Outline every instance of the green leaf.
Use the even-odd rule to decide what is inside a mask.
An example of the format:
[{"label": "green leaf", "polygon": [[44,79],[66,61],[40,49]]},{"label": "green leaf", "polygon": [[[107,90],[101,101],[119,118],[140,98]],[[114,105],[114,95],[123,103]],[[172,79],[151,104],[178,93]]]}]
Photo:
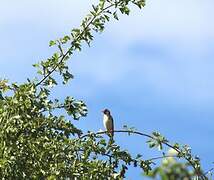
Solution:
[{"label": "green leaf", "polygon": [[74,78],[72,74],[67,70],[66,70],[64,74],[63,72],[63,84],[66,84],[69,80]]},{"label": "green leaf", "polygon": [[56,45],[56,41],[51,40],[49,43],[50,48],[51,47],[55,45]]},{"label": "green leaf", "polygon": [[117,20],[119,20],[116,10],[113,14],[113,17]]}]

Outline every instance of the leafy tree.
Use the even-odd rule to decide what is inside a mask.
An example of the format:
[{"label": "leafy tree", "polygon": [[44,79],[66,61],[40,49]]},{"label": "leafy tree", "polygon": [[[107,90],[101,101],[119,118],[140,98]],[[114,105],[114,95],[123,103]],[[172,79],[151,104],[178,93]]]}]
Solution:
[{"label": "leafy tree", "polygon": [[[56,40],[52,40],[49,45],[56,48],[56,52],[49,58],[33,65],[37,70],[38,76],[33,79],[28,79],[23,84],[11,83],[4,79],[0,81],[0,178],[3,179],[107,179],[123,179],[130,165],[141,168],[144,173],[151,177],[155,177],[158,172],[165,173],[167,178],[168,173],[161,170],[166,165],[162,165],[159,169],[153,169],[155,158],[147,159],[143,159],[141,155],[134,157],[128,152],[124,150],[112,139],[107,140],[102,136],[107,132],[103,132],[83,134],[81,129],[77,128],[69,117],[76,120],[87,115],[87,108],[84,102],[68,95],[62,103],[59,99],[52,99],[50,95],[54,88],[60,83],[66,84],[74,77],[68,67],[67,62],[72,56],[75,51],[81,51],[83,42],[90,46],[93,39],[93,32],[103,32],[106,23],[112,19],[118,20],[118,13],[129,15],[130,11],[130,5],[137,5],[141,10],[145,5],[144,0],[99,0],[99,5],[92,5],[92,10],[83,20],[79,28],[72,29],[70,34]],[[160,149],[165,145],[173,149],[177,152],[176,157],[185,159],[188,165],[192,168],[190,173],[189,168],[178,165],[185,178],[196,177],[199,179],[207,179],[206,175],[202,172],[199,158],[192,156],[189,147],[176,144],[170,145],[168,140],[157,132],[148,135],[126,127],[122,130],[115,130],[115,133],[126,133],[129,135],[140,135],[148,138],[147,142],[150,148],[158,147]],[[55,113],[59,108],[61,113]],[[173,170],[172,175],[177,175]],[[167,157],[164,154],[162,158]]]}]

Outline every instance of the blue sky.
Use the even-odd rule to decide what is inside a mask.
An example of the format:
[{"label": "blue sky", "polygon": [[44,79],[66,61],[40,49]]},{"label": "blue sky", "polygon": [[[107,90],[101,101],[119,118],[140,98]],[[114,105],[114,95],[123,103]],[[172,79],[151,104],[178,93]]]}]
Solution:
[{"label": "blue sky", "polygon": [[[113,21],[108,24],[103,34],[96,34],[91,49],[85,46],[82,52],[76,53],[69,63],[75,78],[66,88],[60,87],[56,88],[55,93],[62,100],[67,94],[85,100],[89,109],[89,116],[76,124],[85,130],[97,131],[103,128],[100,110],[106,107],[110,108],[114,117],[116,129],[120,129],[125,124],[136,127],[138,130],[149,133],[155,130],[159,131],[169,139],[181,143],[190,145],[194,153],[199,155],[202,159],[205,170],[212,166],[214,148],[213,142],[214,122],[214,113],[213,109],[214,99],[214,26],[213,19],[214,15],[213,8],[214,0],[182,0],[178,1],[172,0],[147,0],[147,6],[141,11],[134,7],[130,16],[121,16],[120,21]],[[71,28],[78,27],[81,20],[87,13],[92,3],[97,1],[45,0],[23,0],[19,1],[9,0],[0,0],[0,37],[1,41],[0,48],[1,55],[0,64],[0,77],[9,79],[13,81],[23,82],[27,77],[33,77],[35,72],[31,64],[48,57],[54,51],[48,47],[49,40],[55,39],[69,32]],[[151,155],[154,151],[145,150],[144,139],[117,135],[116,139],[122,147],[131,149],[132,153],[145,152],[145,157]]]}]

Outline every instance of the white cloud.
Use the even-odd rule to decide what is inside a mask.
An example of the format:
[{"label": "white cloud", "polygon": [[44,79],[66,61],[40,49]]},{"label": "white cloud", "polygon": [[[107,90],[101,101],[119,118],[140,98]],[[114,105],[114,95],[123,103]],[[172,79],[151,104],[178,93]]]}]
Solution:
[{"label": "white cloud", "polygon": [[[106,36],[116,39],[121,41],[123,45],[135,40],[146,40],[155,41],[160,40],[164,42],[177,40],[185,44],[189,42],[196,43],[205,39],[214,39],[214,25],[212,22],[214,1],[212,0],[182,0],[178,1],[174,0],[152,0],[154,1],[147,0],[147,6],[141,11],[136,8],[132,7],[133,11],[129,17],[123,16],[122,15],[119,23],[112,22],[108,27]],[[0,0],[1,5],[0,8],[0,25],[8,24],[27,23],[25,24],[32,23],[37,24],[37,26],[46,26],[55,29],[63,28],[65,32],[69,30],[71,26],[77,26],[81,20],[88,12],[92,3],[97,2],[97,0],[90,1],[50,0],[24,0],[20,1],[8,0],[6,1]]]},{"label": "white cloud", "polygon": [[91,5],[96,0],[90,1],[79,1],[63,0],[57,1],[59,0],[25,0],[19,1],[11,0],[3,1],[5,0],[0,0],[0,25],[15,24],[29,23],[36,24],[39,26],[45,26],[58,27],[62,25],[66,25],[70,26],[80,22],[81,18],[86,14],[87,14],[89,9]]},{"label": "white cloud", "polygon": [[170,97],[172,101],[176,100],[177,101],[190,101],[193,103],[201,103],[203,104],[209,102],[213,102],[214,98],[213,92],[214,90],[214,83],[213,78],[214,74],[212,70],[213,69],[213,65],[203,63],[199,62],[188,61],[184,62],[173,60],[169,63],[170,62],[153,61],[150,59],[147,61],[142,61],[136,64],[135,67],[139,67],[135,69],[136,75],[141,75],[141,83],[145,82],[158,94],[163,97]]},{"label": "white cloud", "polygon": [[160,41],[164,42],[173,41],[180,42],[184,44],[193,44],[207,39],[214,38],[214,25],[212,22],[212,17],[214,16],[214,12],[212,7],[214,6],[214,1],[210,0],[206,0],[202,1],[198,0],[182,0],[178,1],[174,0],[155,0],[151,1],[147,0],[147,4],[142,12],[136,9],[129,17],[122,17],[120,23],[116,23],[111,30],[113,33],[108,36],[112,35],[112,36],[123,42],[127,42],[127,44],[131,41],[140,39],[143,41]]},{"label": "white cloud", "polygon": [[[214,38],[214,26],[212,22],[214,1],[212,0],[182,0],[178,1],[174,0],[147,0],[147,5],[141,12],[135,8],[129,17],[122,15],[119,22],[114,21],[110,23],[102,35],[104,43],[96,41],[93,43],[95,47],[100,46],[100,48],[90,49],[91,54],[84,50],[80,58],[85,60],[76,60],[72,67],[76,70],[77,74],[83,74],[91,79],[95,85],[99,85],[108,84],[109,86],[114,85],[128,75],[136,73],[140,76],[139,82],[145,82],[151,86],[157,93],[174,96],[178,98],[183,97],[200,101],[209,99],[213,100],[213,74],[214,64],[208,60],[212,51],[211,44]],[[25,27],[33,25],[33,27],[46,27],[48,30],[44,32],[43,38],[47,34],[58,32],[68,32],[73,26],[77,26],[84,15],[87,14],[91,3],[96,1],[46,0],[24,0],[20,1],[10,0],[5,1],[0,0],[0,26],[4,28],[11,24],[10,28],[14,28],[14,33],[16,33],[16,25],[23,25],[23,32],[14,36],[32,36],[26,32]],[[168,53],[166,57],[153,56],[135,57],[134,54],[129,55],[130,47],[137,42],[144,42],[145,46],[149,44],[151,46],[158,44],[160,49]],[[24,56],[29,49],[25,49],[19,44],[13,43],[17,46],[12,48],[12,52],[15,54],[20,51]],[[13,42],[6,30],[1,38],[5,41],[2,45],[6,44],[6,47],[10,47],[8,42]],[[34,40],[38,45],[41,40],[40,38]],[[11,48],[3,48],[8,55],[7,49],[11,52]],[[134,61],[133,58],[138,58],[138,61]],[[36,58],[31,60],[34,62]],[[91,92],[96,92],[92,89]],[[37,32],[31,32],[32,34]]]}]

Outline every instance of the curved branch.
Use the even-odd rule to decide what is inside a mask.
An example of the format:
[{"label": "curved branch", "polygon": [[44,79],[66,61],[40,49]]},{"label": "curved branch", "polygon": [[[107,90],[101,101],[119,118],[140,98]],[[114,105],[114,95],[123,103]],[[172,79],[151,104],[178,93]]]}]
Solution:
[{"label": "curved branch", "polygon": [[[166,142],[162,142],[162,144],[164,144],[169,147],[173,149],[181,155],[186,161],[190,163],[190,164],[193,168],[198,176],[200,176],[203,180],[207,180],[207,178],[204,174],[199,171],[198,170],[195,166],[191,161],[189,158],[185,157],[184,153],[181,150]],[[158,140],[156,138],[152,136],[138,131],[126,130],[114,130],[115,133],[124,133],[135,134],[149,138],[154,140]],[[92,133],[95,135],[99,135],[109,133],[106,131],[101,131],[103,132]],[[91,135],[93,134],[89,133],[87,134],[86,134],[80,137],[80,139],[82,139]]]},{"label": "curved branch", "polygon": [[163,155],[165,156],[160,156],[148,159],[146,160],[148,161],[152,161],[161,159],[166,158],[171,158],[169,157],[176,158],[180,158],[178,156],[174,155],[175,156],[171,155]]}]

